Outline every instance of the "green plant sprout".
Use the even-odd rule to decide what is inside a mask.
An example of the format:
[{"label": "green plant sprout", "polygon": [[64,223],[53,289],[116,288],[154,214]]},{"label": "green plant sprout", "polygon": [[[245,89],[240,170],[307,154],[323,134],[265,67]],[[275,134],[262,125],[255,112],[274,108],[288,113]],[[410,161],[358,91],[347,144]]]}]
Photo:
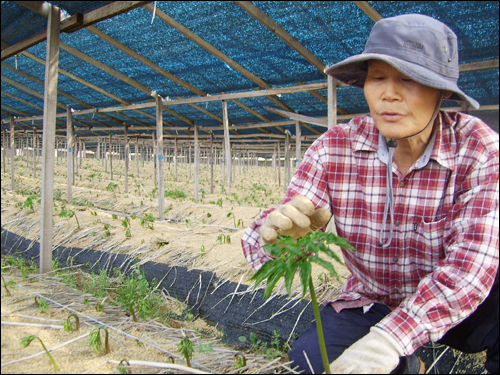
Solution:
[{"label": "green plant sprout", "polygon": [[90,332],[88,344],[91,346],[98,355],[101,354],[102,350],[102,343],[100,333],[101,330],[104,330],[105,336],[104,351],[102,354],[106,354],[110,353],[109,345],[108,340],[108,332],[107,328],[101,326],[94,329]]},{"label": "green plant sprout", "polygon": [[[118,373],[121,374],[132,374],[132,372],[130,369],[130,364],[126,359],[122,359],[119,363],[117,367]],[[126,366],[129,368],[127,369],[121,367],[119,366]]]},{"label": "green plant sprout", "polygon": [[59,373],[59,368],[51,355],[40,338],[35,335],[30,335],[22,338],[20,340],[21,345],[25,348],[31,344],[31,343],[34,339],[38,339],[44,350],[52,362],[54,366],[55,371]]},{"label": "green plant sprout", "polygon": [[186,361],[187,366],[191,368],[190,358],[191,360],[194,350],[193,345],[192,343],[187,336],[184,336],[180,343],[178,345],[178,351],[182,354]]},{"label": "green plant sprout", "polygon": [[[79,320],[79,319],[77,315],[72,313],[73,314],[69,314],[67,318],[64,322],[64,324],[63,326],[65,331],[68,332],[73,332],[74,330],[78,331],[80,327]],[[75,329],[73,329],[73,326],[71,322],[71,317],[73,317],[75,321]]]},{"label": "green plant sprout", "polygon": [[108,191],[110,191],[113,193],[115,200],[116,198],[115,188],[116,190],[117,188],[119,189],[118,185],[116,183],[110,182],[106,188],[104,188]]},{"label": "green plant sprout", "polygon": [[80,227],[78,219],[74,211],[72,210],[67,210],[63,207],[62,206],[61,211],[59,214],[59,217],[64,218],[68,218],[68,219],[74,216],[76,220],[77,224],[78,230],[80,230]]},{"label": "green plant sprout", "polygon": [[234,362],[236,369],[240,369],[244,367],[246,367],[247,363],[246,362],[246,358],[240,353],[238,353],[234,355]]},{"label": "green plant sprout", "polygon": [[7,287],[5,280],[2,274],[1,276],[3,283],[3,285],[7,293],[7,297],[8,295],[10,298],[11,294],[8,288]]},{"label": "green plant sprout", "polygon": [[38,305],[39,308],[41,312],[45,312],[49,310],[48,305],[45,299],[41,299],[39,303],[38,303],[37,299],[37,297],[35,297],[35,300]]},{"label": "green plant sprout", "polygon": [[145,219],[141,219],[140,221],[142,226],[149,229],[154,230],[154,224],[153,224],[156,219],[156,217],[152,214],[145,213],[146,218]]},{"label": "green plant sprout", "polygon": [[318,254],[322,252],[343,266],[341,259],[326,245],[334,244],[346,250],[354,250],[356,249],[343,238],[337,236],[333,233],[319,232],[311,232],[296,240],[292,237],[288,236],[278,235],[279,240],[277,243],[264,245],[263,248],[271,254],[275,259],[269,260],[252,276],[251,280],[255,280],[255,288],[263,281],[267,279],[267,284],[264,293],[264,300],[267,300],[271,294],[274,287],[281,277],[285,276],[285,284],[288,295],[291,295],[291,287],[297,270],[299,270],[299,275],[302,286],[302,298],[304,298],[308,288],[310,293],[317,327],[319,344],[323,363],[326,374],[331,374],[324,339],[322,324],[311,275],[311,263],[313,262],[325,268],[329,274],[339,280],[338,276],[333,265],[329,262],[319,257]]}]

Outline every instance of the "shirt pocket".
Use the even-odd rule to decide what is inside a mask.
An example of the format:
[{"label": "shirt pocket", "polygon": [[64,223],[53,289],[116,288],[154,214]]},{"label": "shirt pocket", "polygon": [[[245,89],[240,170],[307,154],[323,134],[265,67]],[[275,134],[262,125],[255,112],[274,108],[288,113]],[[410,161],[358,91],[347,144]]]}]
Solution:
[{"label": "shirt pocket", "polygon": [[439,261],[445,258],[445,249],[444,230],[446,223],[446,218],[433,222],[426,222],[421,218],[412,225],[411,231],[407,231],[405,251],[409,256],[409,262],[411,267],[428,273],[433,271]]}]

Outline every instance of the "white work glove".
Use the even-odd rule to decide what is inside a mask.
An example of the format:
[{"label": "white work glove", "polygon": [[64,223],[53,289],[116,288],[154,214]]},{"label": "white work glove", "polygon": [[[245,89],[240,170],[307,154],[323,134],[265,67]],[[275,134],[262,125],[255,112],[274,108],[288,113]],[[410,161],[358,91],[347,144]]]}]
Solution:
[{"label": "white work glove", "polygon": [[266,222],[260,227],[260,234],[264,244],[275,243],[278,241],[277,236],[279,234],[291,236],[296,239],[310,232],[316,231],[328,223],[332,215],[328,209],[324,208],[315,209],[314,204],[306,197],[298,195],[294,197],[287,203],[269,214]]},{"label": "white work glove", "polygon": [[398,366],[399,362],[399,357],[404,356],[404,352],[398,343],[388,333],[377,327],[372,327],[367,335],[360,339],[345,350],[343,354],[330,364],[330,369],[332,374],[388,374]]}]

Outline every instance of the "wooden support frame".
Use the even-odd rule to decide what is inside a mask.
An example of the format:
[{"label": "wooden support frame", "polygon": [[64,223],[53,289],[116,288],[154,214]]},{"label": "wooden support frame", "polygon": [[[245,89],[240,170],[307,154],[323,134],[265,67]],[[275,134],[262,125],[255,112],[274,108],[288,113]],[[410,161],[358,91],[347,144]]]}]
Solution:
[{"label": "wooden support frame", "polygon": [[333,76],[328,75],[328,82],[327,80],[328,85],[327,89],[328,93],[328,101],[327,105],[328,111],[328,129],[330,129],[337,124],[337,80],[332,77]]},{"label": "wooden support frame", "polygon": [[54,172],[55,132],[57,97],[58,71],[59,57],[60,8],[50,4],[47,31],[47,47],[45,77],[44,100],[43,131],[42,154],[42,177],[41,200],[40,265],[40,274],[52,271],[52,260],[53,206]]},{"label": "wooden support frame", "polygon": [[195,123],[194,130],[194,197],[195,203],[198,203],[199,178],[200,162],[200,153],[199,146],[198,131],[198,127]]},{"label": "wooden support frame", "polygon": [[15,133],[14,118],[11,114],[10,119],[10,161],[11,183],[11,190],[14,191],[15,189],[15,175],[14,171],[15,149]]},{"label": "wooden support frame", "polygon": [[158,201],[159,219],[163,221],[165,217],[164,210],[164,171],[163,166],[164,162],[163,149],[163,107],[162,100],[161,96],[157,95],[156,98],[156,123],[157,139],[156,156],[158,176]]},{"label": "wooden support frame", "polygon": [[68,107],[67,112],[67,190],[67,198],[68,202],[72,200],[72,186],[74,182],[74,164],[73,160],[74,156],[74,127],[72,121],[72,114],[71,109],[72,108]]},{"label": "wooden support frame", "polygon": [[232,172],[231,163],[231,149],[230,144],[229,125],[227,105],[227,101],[223,99],[222,103],[223,109],[223,115],[224,137],[225,150],[226,164],[227,173],[228,187],[227,193],[230,197],[231,193],[231,176]]}]

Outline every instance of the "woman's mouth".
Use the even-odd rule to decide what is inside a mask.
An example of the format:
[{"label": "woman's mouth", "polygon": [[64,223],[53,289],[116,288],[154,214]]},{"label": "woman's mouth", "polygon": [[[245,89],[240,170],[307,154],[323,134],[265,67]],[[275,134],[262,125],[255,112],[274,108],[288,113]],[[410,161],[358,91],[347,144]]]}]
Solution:
[{"label": "woman's mouth", "polygon": [[396,112],[384,112],[379,115],[383,118],[382,119],[388,122],[394,122],[399,120],[404,117],[404,115]]}]

